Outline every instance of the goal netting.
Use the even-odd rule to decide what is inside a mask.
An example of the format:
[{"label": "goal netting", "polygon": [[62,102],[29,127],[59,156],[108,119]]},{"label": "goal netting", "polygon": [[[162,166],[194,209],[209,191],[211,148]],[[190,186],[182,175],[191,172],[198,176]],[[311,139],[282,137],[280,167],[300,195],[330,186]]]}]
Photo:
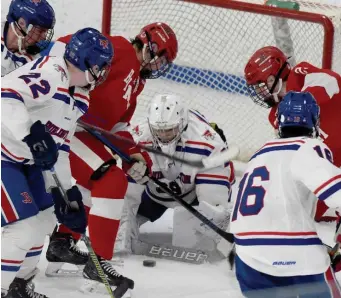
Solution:
[{"label": "goal netting", "polygon": [[133,38],[145,24],[161,21],[170,25],[177,34],[179,45],[178,56],[173,67],[165,78],[148,81],[144,90],[138,99],[138,107],[132,121],[133,125],[146,119],[148,104],[155,93],[176,93],[182,95],[190,107],[196,109],[203,114],[211,121],[222,127],[229,143],[239,145],[241,152],[239,160],[245,161],[267,140],[275,136],[267,118],[269,111],[254,104],[247,95],[243,73],[246,62],[256,50],[266,45],[276,45],[280,47],[297,62],[306,61],[320,67],[329,67],[341,73],[341,7],[325,4],[323,0],[299,1],[299,11],[280,9],[263,5],[263,0],[234,1],[220,0],[192,0],[188,1],[168,0],[114,0],[111,15],[107,5],[105,13],[110,13],[110,32],[113,36],[117,34]]}]

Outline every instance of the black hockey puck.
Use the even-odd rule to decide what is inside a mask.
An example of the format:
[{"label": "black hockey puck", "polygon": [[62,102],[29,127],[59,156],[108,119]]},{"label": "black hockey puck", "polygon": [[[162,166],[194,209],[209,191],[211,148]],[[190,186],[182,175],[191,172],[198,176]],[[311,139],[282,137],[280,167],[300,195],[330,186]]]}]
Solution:
[{"label": "black hockey puck", "polygon": [[155,267],[156,263],[156,261],[154,260],[144,260],[143,262],[143,266],[148,267]]}]

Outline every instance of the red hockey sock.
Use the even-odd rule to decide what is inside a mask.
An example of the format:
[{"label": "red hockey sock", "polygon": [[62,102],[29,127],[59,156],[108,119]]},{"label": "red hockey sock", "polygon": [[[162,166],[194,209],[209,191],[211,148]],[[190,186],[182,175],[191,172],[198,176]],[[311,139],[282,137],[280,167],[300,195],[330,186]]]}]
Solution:
[{"label": "red hockey sock", "polygon": [[119,227],[120,220],[115,220],[102,217],[96,215],[90,214],[89,217],[89,223],[88,221],[90,238],[93,248],[96,254],[102,257],[107,260],[112,259],[113,255],[114,245]]},{"label": "red hockey sock", "polygon": [[122,170],[115,166],[113,166],[101,179],[94,181],[91,192],[92,198],[92,207],[89,216],[89,222],[88,222],[90,238],[95,252],[105,259],[109,260],[112,258],[113,254],[114,245],[118,231],[124,203],[124,197],[128,185],[127,180]]}]

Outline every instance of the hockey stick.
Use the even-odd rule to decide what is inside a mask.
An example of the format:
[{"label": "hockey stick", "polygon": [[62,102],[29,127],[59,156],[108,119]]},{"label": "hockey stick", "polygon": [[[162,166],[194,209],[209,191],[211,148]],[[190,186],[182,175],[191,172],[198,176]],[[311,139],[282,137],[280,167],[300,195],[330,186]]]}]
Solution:
[{"label": "hockey stick", "polygon": [[[160,182],[154,177],[149,177],[155,184],[159,186],[161,190],[162,190],[171,196],[181,205],[193,215],[198,218],[198,219],[209,227],[219,235],[230,243],[234,243],[234,238],[233,234],[224,231],[220,228],[198,211],[192,206],[185,201],[179,196],[177,195],[167,186]],[[98,133],[88,128],[85,128],[90,134],[96,138],[105,145],[111,150],[115,152],[120,158],[128,163],[133,163],[134,161],[132,158],[117,148],[109,141],[104,137]]]},{"label": "hockey stick", "polygon": [[[111,298],[115,298],[114,294],[111,288],[107,278],[104,272],[94,251],[91,244],[90,239],[86,236],[85,232],[83,235],[82,233],[82,240],[84,241],[89,253],[91,259],[94,264],[99,276],[104,284],[107,291]],[[70,201],[68,199],[67,194],[65,190],[61,184],[56,172],[54,168],[53,167],[50,171],[55,182],[62,195],[65,202],[69,209],[76,207],[71,205]]]},{"label": "hockey stick", "polygon": [[181,163],[187,165],[198,168],[207,168],[207,169],[216,167],[220,165],[237,157],[239,153],[239,148],[235,146],[236,147],[231,147],[224,151],[219,155],[213,157],[209,157],[205,158],[200,161],[191,161],[182,159],[165,153],[160,150],[155,149],[149,146],[145,146],[140,144],[137,144],[133,141],[129,139],[110,132],[95,126],[85,123],[81,121],[78,121],[78,124],[84,129],[96,137],[97,135],[101,137],[101,134],[107,135],[113,137],[118,140],[122,141],[122,142],[130,144],[153,154],[162,156],[167,158]]}]

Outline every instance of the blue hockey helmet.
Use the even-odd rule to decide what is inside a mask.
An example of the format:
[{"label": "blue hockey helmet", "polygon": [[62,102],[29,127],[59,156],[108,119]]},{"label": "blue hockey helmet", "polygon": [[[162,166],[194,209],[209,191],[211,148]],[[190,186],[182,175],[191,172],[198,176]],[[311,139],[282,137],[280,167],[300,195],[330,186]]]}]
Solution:
[{"label": "blue hockey helmet", "polygon": [[[291,91],[285,95],[285,96],[279,104],[277,112],[277,117],[279,128],[279,137],[287,137],[303,135],[310,136],[318,136],[319,129],[320,109],[315,99],[310,92],[295,92]],[[293,132],[296,130],[296,133]]]},{"label": "blue hockey helmet", "polygon": [[[19,51],[26,50],[27,53],[35,55],[45,49],[51,41],[53,36],[53,30],[55,23],[55,14],[53,9],[49,3],[45,0],[12,0],[7,17],[7,21],[18,29],[22,35],[22,36],[17,35]],[[19,19],[24,19],[26,28],[21,26]],[[15,28],[12,27],[15,34],[17,34]]]},{"label": "blue hockey helmet", "polygon": [[[112,44],[108,38],[103,35],[97,30],[93,28],[85,28],[76,32],[72,37],[70,41],[66,46],[64,58],[76,67],[85,73],[89,84],[93,87],[97,86],[104,81],[110,70],[111,62],[114,55],[114,50]],[[89,76],[89,72],[95,80],[90,81]],[[97,73],[95,73],[94,69],[97,65]]]}]

